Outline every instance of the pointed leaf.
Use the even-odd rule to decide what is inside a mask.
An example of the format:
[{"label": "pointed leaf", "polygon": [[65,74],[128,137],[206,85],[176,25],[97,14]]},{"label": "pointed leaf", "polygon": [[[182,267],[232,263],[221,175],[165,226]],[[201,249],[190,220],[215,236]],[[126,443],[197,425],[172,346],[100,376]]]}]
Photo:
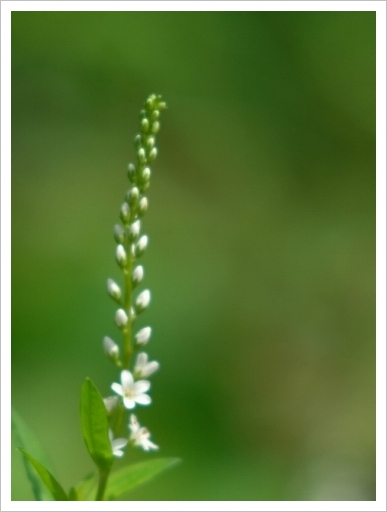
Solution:
[{"label": "pointed leaf", "polygon": [[40,477],[42,481],[50,492],[56,501],[67,501],[68,499],[66,493],[58,482],[48,470],[41,464],[24,450],[20,449],[21,452],[24,456],[33,466]]},{"label": "pointed leaf", "polygon": [[97,467],[102,471],[109,471],[113,461],[112,449],[108,433],[108,421],[106,408],[101,395],[90,379],[86,379],[82,387],[81,398],[81,419],[82,431],[86,446]]},{"label": "pointed leaf", "polygon": [[139,486],[167,469],[172,467],[181,462],[181,460],[177,458],[159,458],[131,465],[123,468],[111,474],[108,483],[106,493],[106,500],[111,500],[138,487]]},{"label": "pointed leaf", "polygon": [[[42,462],[46,467],[50,468],[50,462],[34,433],[29,428],[18,412],[12,407],[12,431],[19,447],[31,454],[36,459]],[[27,459],[23,456],[23,461],[28,478],[31,484],[34,496],[37,501],[50,501],[53,499],[51,495],[47,490]]]}]

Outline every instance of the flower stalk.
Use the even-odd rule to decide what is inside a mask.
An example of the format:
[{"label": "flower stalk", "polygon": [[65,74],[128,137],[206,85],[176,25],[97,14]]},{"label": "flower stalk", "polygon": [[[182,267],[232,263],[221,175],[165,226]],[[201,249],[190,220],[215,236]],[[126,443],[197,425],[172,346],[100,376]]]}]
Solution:
[{"label": "flower stalk", "polygon": [[[148,248],[148,236],[143,233],[143,219],[148,209],[148,199],[147,194],[153,172],[152,165],[157,157],[156,136],[160,129],[160,114],[166,107],[160,96],[150,95],[140,115],[140,133],[135,136],[134,142],[136,153],[136,162],[128,164],[127,174],[129,182],[129,187],[119,211],[120,222],[115,225],[113,230],[114,238],[117,243],[115,253],[117,263],[123,274],[122,286],[109,278],[107,284],[108,295],[119,305],[114,317],[116,325],[122,333],[122,342],[121,347],[109,337],[105,337],[103,343],[105,354],[121,369],[117,382],[112,383],[111,388],[115,395],[104,399],[108,415],[113,456],[121,457],[127,445],[141,448],[146,451],[159,449],[157,445],[150,441],[150,434],[146,427],[141,427],[135,415],[131,414],[129,422],[128,412],[139,406],[145,406],[151,404],[151,398],[148,392],[151,386],[149,378],[160,366],[157,361],[149,361],[148,354],[143,351],[151,336],[151,327],[147,326],[135,332],[135,325],[137,317],[145,312],[151,301],[151,293],[149,289],[144,289],[137,292],[136,288],[141,286],[145,274],[143,265],[139,261]],[[97,499],[103,499],[106,475],[100,473],[100,483],[97,494]],[[122,437],[123,427],[126,422],[126,438]],[[134,355],[140,349],[142,350],[134,362]]]}]

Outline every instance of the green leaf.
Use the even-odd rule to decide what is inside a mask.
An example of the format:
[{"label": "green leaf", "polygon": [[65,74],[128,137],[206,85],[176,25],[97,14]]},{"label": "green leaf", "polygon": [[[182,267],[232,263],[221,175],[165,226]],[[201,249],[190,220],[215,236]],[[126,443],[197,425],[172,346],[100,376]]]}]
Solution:
[{"label": "green leaf", "polygon": [[80,412],[81,416],[82,433],[88,450],[97,467],[102,471],[109,471],[113,461],[112,449],[108,433],[108,422],[106,408],[101,395],[90,379],[86,379],[82,387],[81,398],[81,408]]},{"label": "green leaf", "polygon": [[[12,407],[12,431],[15,437],[16,441],[20,448],[27,451],[36,459],[42,462],[46,467],[50,468],[51,464],[47,456],[33,432],[29,428],[18,412]],[[53,498],[36,474],[31,465],[25,457],[23,457],[23,461],[28,478],[31,484],[34,496],[37,501],[51,501]]]},{"label": "green leaf", "polygon": [[58,482],[48,470],[41,464],[24,450],[20,449],[20,450],[23,455],[33,466],[40,477],[42,481],[50,492],[56,501],[67,501],[68,499],[66,493]]},{"label": "green leaf", "polygon": [[139,463],[125,467],[111,474],[107,485],[106,496],[106,500],[111,500],[136,488],[167,469],[172,467],[181,462],[181,460],[177,458],[160,458]]}]

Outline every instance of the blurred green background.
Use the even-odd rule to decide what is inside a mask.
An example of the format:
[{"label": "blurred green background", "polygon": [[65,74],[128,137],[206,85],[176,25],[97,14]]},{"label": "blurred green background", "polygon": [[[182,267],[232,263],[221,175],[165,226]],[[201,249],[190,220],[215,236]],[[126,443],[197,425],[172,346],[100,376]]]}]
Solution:
[{"label": "blurred green background", "polygon": [[[119,278],[112,232],[127,186],[126,165],[134,156],[133,139],[138,130],[140,109],[149,92],[161,93],[168,103],[158,142],[160,156],[155,164],[144,227],[151,244],[143,261],[153,298],[152,307],[140,320],[154,327],[149,354],[161,362],[162,369],[153,379],[153,407],[137,409],[140,420],[150,428],[162,456],[180,456],[184,464],[127,496],[134,500],[375,500],[375,12],[13,12],[12,21],[12,396],[15,405],[52,455],[56,476],[68,488],[93,468],[81,436],[78,413],[81,383],[89,375],[106,396],[118,373],[102,354],[103,335],[120,338],[113,322],[115,307],[104,291],[107,277]],[[14,500],[33,499],[18,453],[14,452],[11,493]],[[136,452],[135,460],[151,456]]]}]

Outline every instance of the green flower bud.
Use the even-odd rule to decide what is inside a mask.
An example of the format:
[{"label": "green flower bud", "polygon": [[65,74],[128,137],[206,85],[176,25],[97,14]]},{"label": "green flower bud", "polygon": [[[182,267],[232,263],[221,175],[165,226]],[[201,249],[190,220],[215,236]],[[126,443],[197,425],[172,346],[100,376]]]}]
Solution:
[{"label": "green flower bud", "polygon": [[114,237],[117,243],[122,244],[124,243],[125,239],[125,234],[124,230],[120,224],[116,224],[114,227]]},{"label": "green flower bud", "polygon": [[159,119],[160,115],[160,111],[158,110],[153,110],[150,116],[150,119],[153,121],[157,121]]},{"label": "green flower bud", "polygon": [[138,209],[137,207],[138,214],[139,216],[143,216],[146,212],[148,208],[148,200],[145,196],[141,198],[138,204]]},{"label": "green flower bud", "polygon": [[129,179],[131,183],[134,183],[136,179],[136,171],[135,166],[131,163],[128,164],[128,169],[127,174]]},{"label": "green flower bud", "polygon": [[142,178],[144,182],[145,182],[149,181],[151,174],[151,169],[149,167],[145,167],[142,172]]},{"label": "green flower bud", "polygon": [[153,123],[151,127],[151,132],[152,134],[156,134],[159,131],[160,127],[160,123],[157,121],[153,122]]},{"label": "green flower bud", "polygon": [[130,204],[132,206],[138,202],[139,196],[139,189],[136,187],[131,187],[133,188],[129,189],[126,195],[126,199]]},{"label": "green flower bud", "polygon": [[146,143],[147,149],[151,150],[154,147],[155,143],[155,138],[153,137],[148,137]]},{"label": "green flower bud", "polygon": [[140,136],[139,134],[135,136],[134,142],[136,149],[137,149],[141,148],[142,144],[141,134]]},{"label": "green flower bud", "polygon": [[141,147],[138,151],[137,153],[137,157],[140,164],[145,164],[146,162],[146,154],[144,148]]},{"label": "green flower bud", "polygon": [[125,202],[121,206],[120,213],[120,217],[124,224],[126,224],[130,221],[130,217],[131,211],[130,213],[130,208],[129,204]]},{"label": "green flower bud", "polygon": [[146,117],[142,119],[141,124],[141,130],[143,133],[147,133],[149,129],[150,123],[149,125],[149,121]]},{"label": "green flower bud", "polygon": [[148,158],[148,159],[150,162],[154,161],[157,156],[157,148],[154,147],[150,152]]}]

